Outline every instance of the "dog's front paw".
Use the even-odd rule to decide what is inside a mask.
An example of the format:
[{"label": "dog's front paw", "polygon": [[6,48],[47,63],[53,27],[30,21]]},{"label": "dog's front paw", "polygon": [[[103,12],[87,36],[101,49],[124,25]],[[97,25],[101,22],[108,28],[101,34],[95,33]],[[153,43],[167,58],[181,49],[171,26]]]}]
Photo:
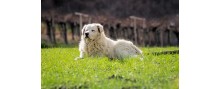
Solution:
[{"label": "dog's front paw", "polygon": [[76,57],[74,60],[84,59],[82,57]]}]

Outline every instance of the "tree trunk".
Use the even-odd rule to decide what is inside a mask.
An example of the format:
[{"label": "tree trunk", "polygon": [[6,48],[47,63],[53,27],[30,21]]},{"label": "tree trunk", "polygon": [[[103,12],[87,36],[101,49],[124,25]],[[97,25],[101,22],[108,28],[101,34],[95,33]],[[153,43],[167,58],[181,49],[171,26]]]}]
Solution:
[{"label": "tree trunk", "polygon": [[74,38],[74,32],[75,34],[74,30],[74,26],[75,28],[74,23],[70,23],[72,36],[72,40],[76,40]]},{"label": "tree trunk", "polygon": [[62,30],[63,36],[62,34],[64,41],[65,42],[63,43],[68,44],[67,35],[66,23],[64,22],[60,22],[60,23]]},{"label": "tree trunk", "polygon": [[51,32],[51,27],[52,29],[51,25],[51,23],[52,25],[51,20],[46,20],[47,30],[46,32],[48,33],[46,33],[48,37],[50,42],[52,43]]},{"label": "tree trunk", "polygon": [[53,20],[52,19],[52,23],[51,28],[52,26],[51,30],[53,42],[53,44],[56,44],[55,31],[55,26],[54,28],[55,24]]}]

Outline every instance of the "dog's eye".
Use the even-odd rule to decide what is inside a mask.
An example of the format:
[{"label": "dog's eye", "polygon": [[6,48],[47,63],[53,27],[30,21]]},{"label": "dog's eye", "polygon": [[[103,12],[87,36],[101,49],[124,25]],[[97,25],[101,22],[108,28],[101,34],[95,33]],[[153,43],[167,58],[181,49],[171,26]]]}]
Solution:
[{"label": "dog's eye", "polygon": [[91,30],[93,32],[96,30]]}]

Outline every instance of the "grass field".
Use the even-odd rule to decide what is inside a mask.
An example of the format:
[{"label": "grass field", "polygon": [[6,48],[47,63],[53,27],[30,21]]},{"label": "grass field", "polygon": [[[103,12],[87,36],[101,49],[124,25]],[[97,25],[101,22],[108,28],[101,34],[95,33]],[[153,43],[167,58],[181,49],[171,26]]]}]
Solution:
[{"label": "grass field", "polygon": [[166,47],[162,48],[158,47],[152,47],[148,48],[141,48],[144,54],[144,60],[142,61],[138,58],[133,58],[122,60],[109,60],[105,57],[97,58],[90,58],[86,57],[85,59],[75,61],[74,58],[79,56],[78,48],[51,48],[41,49],[41,85],[42,89],[82,89],[88,88],[91,89],[178,89],[179,85],[179,54],[153,55],[148,55],[148,53],[164,51],[171,50],[178,50],[178,47]]}]

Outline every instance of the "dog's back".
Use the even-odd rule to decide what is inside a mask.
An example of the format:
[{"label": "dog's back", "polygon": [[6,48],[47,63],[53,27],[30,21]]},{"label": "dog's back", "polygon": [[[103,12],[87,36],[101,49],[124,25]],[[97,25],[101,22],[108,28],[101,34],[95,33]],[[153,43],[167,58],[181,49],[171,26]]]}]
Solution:
[{"label": "dog's back", "polygon": [[114,46],[114,50],[115,54],[118,59],[122,59],[128,57],[136,56],[137,55],[142,54],[142,51],[133,44],[132,42],[124,40],[117,40],[115,45]]}]

